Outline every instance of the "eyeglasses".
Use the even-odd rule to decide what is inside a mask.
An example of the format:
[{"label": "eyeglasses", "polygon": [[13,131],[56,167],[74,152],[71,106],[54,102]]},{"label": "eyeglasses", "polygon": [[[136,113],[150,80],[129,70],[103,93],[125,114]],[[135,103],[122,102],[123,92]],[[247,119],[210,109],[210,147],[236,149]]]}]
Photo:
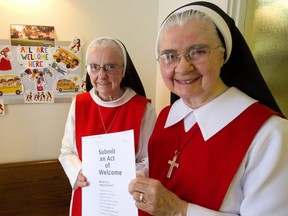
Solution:
[{"label": "eyeglasses", "polygon": [[221,45],[215,48],[204,47],[198,48],[193,48],[188,51],[187,54],[177,54],[177,52],[173,51],[168,51],[163,53],[158,57],[157,61],[158,61],[168,67],[176,67],[177,65],[180,61],[182,56],[189,62],[195,63],[197,64],[201,64],[205,62],[209,54],[213,53],[215,51],[219,48],[223,48]]},{"label": "eyeglasses", "polygon": [[86,66],[86,67],[88,74],[95,74],[99,73],[102,68],[104,72],[109,73],[113,73],[119,69],[119,68],[123,67],[122,65],[114,64],[106,64],[102,66],[101,66],[97,64],[90,64]]}]

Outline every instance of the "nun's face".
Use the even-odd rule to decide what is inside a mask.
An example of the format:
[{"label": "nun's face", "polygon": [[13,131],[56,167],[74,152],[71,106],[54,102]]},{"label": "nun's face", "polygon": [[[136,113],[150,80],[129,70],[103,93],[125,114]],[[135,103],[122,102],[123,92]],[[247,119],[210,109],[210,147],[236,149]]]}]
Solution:
[{"label": "nun's face", "polygon": [[162,34],[160,36],[158,45],[160,70],[164,81],[169,90],[184,99],[185,103],[192,108],[196,108],[203,105],[219,95],[227,88],[220,78],[220,70],[224,63],[224,49],[220,45],[220,41],[215,30],[208,21],[192,21],[192,20],[184,25],[172,25],[163,30]]},{"label": "nun's face", "polygon": [[118,99],[121,95],[121,91],[120,84],[122,79],[123,73],[123,58],[120,49],[113,47],[92,47],[89,51],[87,62],[87,70],[89,73],[91,82],[96,91],[96,93],[102,100],[106,101],[110,101]]}]

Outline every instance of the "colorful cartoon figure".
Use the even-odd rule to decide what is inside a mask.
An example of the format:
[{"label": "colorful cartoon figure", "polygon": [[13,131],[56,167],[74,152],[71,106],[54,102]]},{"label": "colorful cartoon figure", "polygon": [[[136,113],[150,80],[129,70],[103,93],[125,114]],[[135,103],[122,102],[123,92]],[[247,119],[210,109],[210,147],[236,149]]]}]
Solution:
[{"label": "colorful cartoon figure", "polygon": [[81,92],[86,92],[86,81],[87,80],[83,79],[81,81]]},{"label": "colorful cartoon figure", "polygon": [[75,52],[76,53],[80,50],[81,44],[81,42],[79,38],[75,38],[72,43],[72,46],[70,47],[71,51]]},{"label": "colorful cartoon figure", "polygon": [[51,94],[48,90],[48,92],[46,92],[46,101],[51,101],[53,99]]},{"label": "colorful cartoon figure", "polygon": [[26,69],[22,74],[21,72],[20,76],[23,77],[27,75],[31,76],[29,78],[31,82],[34,82],[36,77],[38,76],[36,75],[42,74],[42,76],[46,75],[46,74],[53,78],[54,78],[54,74],[47,68],[43,68],[43,71],[37,70],[39,69],[34,69],[32,70],[30,68]]},{"label": "colorful cartoon figure", "polygon": [[60,91],[58,92],[69,91],[78,92],[79,88],[79,84],[78,86],[73,80],[65,79],[59,79],[56,84],[56,90]]},{"label": "colorful cartoon figure", "polygon": [[0,102],[0,114],[1,116],[4,112],[4,108]]},{"label": "colorful cartoon figure", "polygon": [[35,82],[36,80],[36,84],[35,84],[37,92],[38,91],[43,91],[44,89],[44,85],[46,84],[45,77],[44,79],[45,74],[47,74],[53,77],[53,75],[48,68],[49,72],[46,70],[45,69],[46,73],[37,69],[32,69],[32,70],[29,68],[25,70],[24,73],[21,73],[21,77],[28,75],[29,75],[29,79],[31,82]]},{"label": "colorful cartoon figure", "polygon": [[9,62],[13,59],[12,58],[9,54],[10,50],[9,47],[6,47],[0,51],[0,70],[5,71],[10,70],[12,69],[11,62]]},{"label": "colorful cartoon figure", "polygon": [[42,91],[40,94],[40,96],[39,100],[41,101],[45,101],[46,96],[44,92]]},{"label": "colorful cartoon figure", "polygon": [[39,92],[38,91],[35,95],[34,93],[34,101],[38,101],[39,96]]},{"label": "colorful cartoon figure", "polygon": [[68,70],[64,70],[59,67],[56,62],[53,62],[52,66],[51,67],[53,68],[58,72],[65,76],[68,72]]},{"label": "colorful cartoon figure", "polygon": [[26,95],[26,101],[31,101],[32,99],[32,92],[28,92],[30,93]]},{"label": "colorful cartoon figure", "polygon": [[14,94],[18,95],[22,93],[23,91],[23,86],[21,80],[18,75],[12,74],[9,74],[5,75],[1,75],[0,78],[0,96],[2,96],[4,94]]},{"label": "colorful cartoon figure", "polygon": [[26,93],[25,102],[30,103],[49,103],[54,102],[53,93],[49,92],[50,91],[46,91],[42,90],[44,91],[26,91]]},{"label": "colorful cartoon figure", "polygon": [[37,92],[38,90],[39,92],[44,90],[44,87],[43,87],[45,83],[43,83],[45,82],[41,80],[41,78],[39,78],[38,80],[37,78],[36,88]]},{"label": "colorful cartoon figure", "polygon": [[59,48],[55,54],[53,56],[57,63],[63,63],[66,67],[67,69],[72,68],[70,69],[75,69],[79,66],[80,60],[77,56],[63,48]]}]

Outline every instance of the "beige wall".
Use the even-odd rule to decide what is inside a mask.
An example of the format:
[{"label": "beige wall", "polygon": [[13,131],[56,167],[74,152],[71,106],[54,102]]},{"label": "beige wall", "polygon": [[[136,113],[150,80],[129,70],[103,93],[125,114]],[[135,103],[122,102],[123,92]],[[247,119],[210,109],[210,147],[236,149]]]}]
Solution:
[{"label": "beige wall", "polygon": [[[67,41],[72,40],[75,35],[81,38],[85,41],[83,48],[84,50],[88,43],[96,37],[103,36],[110,36],[118,38],[126,45],[134,63],[139,72],[146,90],[147,96],[152,99],[152,104],[155,106],[157,114],[165,106],[169,104],[169,93],[164,85],[157,65],[155,61],[154,48],[157,31],[160,24],[170,11],[179,6],[192,1],[186,0],[145,0],[123,0],[119,1],[107,0],[80,0],[0,0],[0,6],[1,10],[0,17],[1,22],[0,27],[0,39],[9,39],[10,36],[9,31],[10,24],[52,25],[55,26],[57,40],[62,41]],[[57,103],[44,105],[38,104],[17,104],[5,106],[7,115],[0,118],[0,163],[49,159],[53,159],[58,157],[66,119],[70,103]],[[229,12],[229,7],[236,7],[239,0],[210,0]],[[86,57],[83,51],[81,56]]]},{"label": "beige wall", "polygon": [[[9,30],[11,24],[51,25],[55,27],[57,40],[62,41],[67,41],[72,40],[75,35],[83,39],[85,43],[83,48],[85,49],[89,42],[96,37],[103,36],[110,36],[118,38],[126,45],[128,50],[144,84],[147,95],[155,104],[156,68],[156,64],[154,58],[154,42],[157,29],[158,9],[158,2],[154,0],[123,0],[119,1],[105,0],[80,0],[0,0],[0,6],[1,10],[0,17],[1,22],[0,27],[0,39],[9,39],[10,35]],[[6,111],[6,116],[0,118],[0,163],[49,159],[53,159],[58,157],[66,119],[70,103],[56,103],[43,105],[39,104],[25,104],[5,105]],[[84,51],[82,55],[84,58]]]}]

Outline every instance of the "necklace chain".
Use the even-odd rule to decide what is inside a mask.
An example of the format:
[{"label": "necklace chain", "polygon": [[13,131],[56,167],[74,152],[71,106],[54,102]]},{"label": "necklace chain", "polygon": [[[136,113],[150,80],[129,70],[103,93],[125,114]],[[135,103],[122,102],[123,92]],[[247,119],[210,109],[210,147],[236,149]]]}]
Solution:
[{"label": "necklace chain", "polygon": [[192,134],[182,146],[180,148],[181,138],[181,126],[179,126],[179,133],[178,144],[178,148],[175,152],[175,154],[179,155],[183,149],[184,149],[194,136],[198,130],[197,128],[193,128],[197,125],[195,124],[194,124],[191,129],[195,131],[192,132]]},{"label": "necklace chain", "polygon": [[167,174],[167,178],[170,178],[172,174],[173,170],[176,166],[177,169],[179,167],[179,163],[176,162],[177,159],[181,152],[187,145],[192,139],[198,130],[198,128],[196,128],[194,129],[195,124],[192,128],[193,129],[195,130],[185,143],[180,147],[181,137],[181,125],[179,125],[179,133],[178,150],[177,148],[174,154],[174,156],[172,160],[168,160],[168,165],[169,163],[170,167]]},{"label": "necklace chain", "polygon": [[102,124],[105,134],[107,134],[109,131],[114,122],[119,111],[120,107],[118,107],[116,112],[108,128],[106,130],[106,128],[103,118],[100,108],[99,104],[97,104],[100,117]]}]

